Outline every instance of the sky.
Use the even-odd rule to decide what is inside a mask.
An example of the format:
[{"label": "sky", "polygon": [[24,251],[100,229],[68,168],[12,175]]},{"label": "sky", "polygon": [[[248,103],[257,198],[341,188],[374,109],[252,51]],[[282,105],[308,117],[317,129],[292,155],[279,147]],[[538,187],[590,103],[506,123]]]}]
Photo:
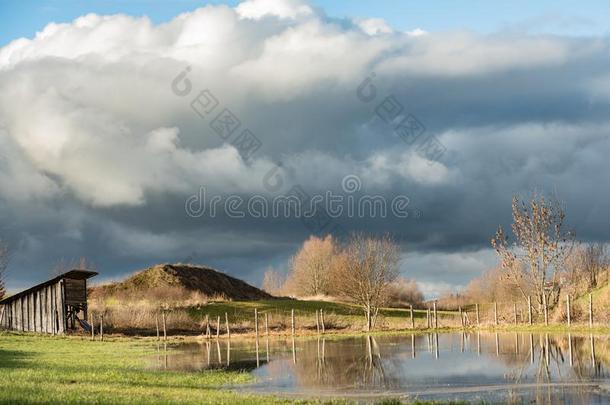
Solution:
[{"label": "sky", "polygon": [[[468,1],[440,0],[432,2],[415,1],[411,0],[398,2],[391,0],[366,1],[362,0],[318,0],[310,3],[324,10],[327,15],[342,18],[382,18],[395,28],[401,30],[411,30],[418,28],[434,32],[467,29],[482,33],[515,30],[533,33],[551,33],[576,36],[608,35],[610,29],[607,23],[610,19],[610,8],[604,0],[576,2],[567,0],[542,0],[534,2],[525,0],[503,1]],[[23,0],[18,2],[0,1],[0,11],[3,16],[3,28],[0,32],[0,45],[21,37],[30,38],[50,22],[68,22],[87,13],[108,14],[125,14],[133,16],[147,16],[155,23],[167,22],[177,15],[208,4],[226,4],[235,7],[240,1],[207,1],[185,0],[164,1],[158,0],[102,0],[78,1],[72,0],[50,1]]]},{"label": "sky", "polygon": [[[610,9],[601,2],[542,1],[538,2],[441,1],[437,2],[258,0],[238,2],[152,1],[109,1],[0,2],[0,234],[14,252],[8,275],[8,289],[16,290],[47,278],[57,263],[85,257],[94,263],[101,281],[114,280],[158,262],[189,262],[207,264],[258,285],[269,265],[285,271],[290,258],[309,235],[332,233],[341,239],[353,231],[392,235],[402,247],[401,272],[417,281],[428,297],[460,288],[498,262],[488,243],[498,225],[509,226],[511,196],[528,196],[537,191],[559,198],[565,204],[569,224],[582,241],[606,241],[610,220],[606,213],[610,200],[606,177],[608,172],[610,84],[608,26]],[[296,192],[301,196],[339,196],[344,203],[374,198],[388,204],[386,216],[363,209],[363,215],[339,214],[310,220],[262,213],[261,205]],[[249,211],[238,216],[233,209],[241,202]]]}]

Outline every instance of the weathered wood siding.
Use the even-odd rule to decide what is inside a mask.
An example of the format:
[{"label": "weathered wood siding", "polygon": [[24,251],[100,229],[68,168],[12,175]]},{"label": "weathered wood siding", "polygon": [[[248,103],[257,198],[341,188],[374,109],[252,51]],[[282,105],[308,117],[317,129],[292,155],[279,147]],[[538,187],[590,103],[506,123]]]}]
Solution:
[{"label": "weathered wood siding", "polygon": [[86,285],[86,280],[64,279],[65,287],[65,300],[66,304],[73,304],[86,303],[87,298]]},{"label": "weathered wood siding", "polygon": [[[86,303],[86,287],[84,297],[79,289],[73,289],[74,293],[71,292],[71,302],[67,302],[65,288],[65,280],[61,279],[56,283],[38,289],[7,303],[0,305],[0,327],[7,329],[55,334],[62,334],[66,332],[66,304],[75,303]],[[75,301],[73,297],[80,297],[82,301]]]}]

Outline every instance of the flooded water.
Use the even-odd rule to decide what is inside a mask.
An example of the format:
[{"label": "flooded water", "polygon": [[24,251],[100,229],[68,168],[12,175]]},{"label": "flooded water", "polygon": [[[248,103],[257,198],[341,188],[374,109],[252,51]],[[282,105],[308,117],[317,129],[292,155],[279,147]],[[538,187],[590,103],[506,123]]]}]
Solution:
[{"label": "flooded water", "polygon": [[521,403],[578,404],[610,403],[610,336],[509,333],[480,333],[479,332],[392,336],[366,336],[346,338],[293,339],[261,338],[257,340],[212,340],[202,343],[185,344],[166,350],[162,347],[150,366],[157,369],[198,371],[210,368],[218,368],[251,371],[257,379],[253,384],[231,388],[244,391],[319,398],[348,397],[366,402],[376,400],[381,396],[398,397],[407,400],[454,400]]}]

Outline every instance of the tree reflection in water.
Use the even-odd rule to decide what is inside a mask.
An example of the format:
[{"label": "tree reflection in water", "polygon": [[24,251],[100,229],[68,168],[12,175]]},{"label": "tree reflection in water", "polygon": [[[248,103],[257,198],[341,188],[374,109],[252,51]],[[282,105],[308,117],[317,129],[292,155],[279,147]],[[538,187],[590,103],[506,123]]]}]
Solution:
[{"label": "tree reflection in water", "polygon": [[607,337],[589,335],[474,332],[393,336],[367,336],[347,338],[327,338],[323,336],[313,339],[275,338],[266,337],[264,343],[258,340],[218,339],[164,349],[160,347],[151,367],[162,370],[200,370],[208,368],[227,368],[237,370],[253,370],[258,379],[257,386],[270,391],[329,390],[341,392],[386,391],[409,393],[416,392],[424,397],[428,392],[487,391],[502,390],[504,396],[495,399],[521,398],[523,390],[529,390],[533,398],[545,403],[554,399],[558,391],[590,393],[592,384],[608,379],[607,370],[610,365],[610,345]]}]

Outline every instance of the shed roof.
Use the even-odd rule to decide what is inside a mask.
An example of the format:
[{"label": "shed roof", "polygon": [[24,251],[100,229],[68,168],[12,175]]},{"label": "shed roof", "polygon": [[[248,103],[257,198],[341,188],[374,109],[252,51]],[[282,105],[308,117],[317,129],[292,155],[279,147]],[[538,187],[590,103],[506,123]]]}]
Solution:
[{"label": "shed roof", "polygon": [[54,284],[63,279],[75,279],[84,280],[92,277],[98,274],[97,272],[87,270],[79,269],[74,269],[57,276],[52,279],[46,281],[30,288],[8,297],[0,300],[0,304],[4,304],[12,301],[28,294],[32,292],[50,285]]}]

